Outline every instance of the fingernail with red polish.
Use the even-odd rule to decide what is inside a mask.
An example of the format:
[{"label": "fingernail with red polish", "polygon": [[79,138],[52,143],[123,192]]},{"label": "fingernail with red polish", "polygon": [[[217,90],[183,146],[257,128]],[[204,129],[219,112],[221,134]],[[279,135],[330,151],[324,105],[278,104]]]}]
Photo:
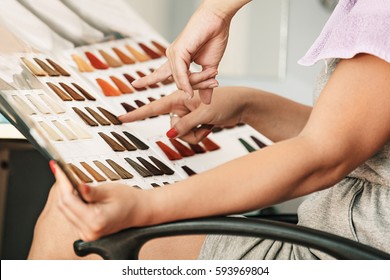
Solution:
[{"label": "fingernail with red polish", "polygon": [[56,173],[56,162],[54,160],[50,160],[49,163],[50,168],[53,174],[55,175]]},{"label": "fingernail with red polish", "polygon": [[170,129],[166,134],[167,137],[171,139],[172,138],[174,138],[178,136],[179,134],[177,130],[176,130],[174,127]]},{"label": "fingernail with red polish", "polygon": [[81,186],[83,187],[85,195],[86,193],[87,195],[90,191],[90,186],[89,186],[86,184],[82,184]]}]

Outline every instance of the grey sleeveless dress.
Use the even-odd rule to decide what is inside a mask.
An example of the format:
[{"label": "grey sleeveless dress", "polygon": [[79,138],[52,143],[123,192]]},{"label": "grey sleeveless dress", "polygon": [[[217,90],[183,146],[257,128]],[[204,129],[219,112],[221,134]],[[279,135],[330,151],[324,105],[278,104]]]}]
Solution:
[{"label": "grey sleeveless dress", "polygon": [[[331,188],[311,194],[300,206],[298,210],[299,225],[308,227],[328,232],[360,242],[390,253],[390,142],[383,149],[356,169],[343,180]],[[212,235],[206,237],[198,259],[331,259],[330,256],[313,249],[282,242],[264,239],[232,236]],[[315,91],[315,95],[317,98],[337,65],[338,59],[332,59],[329,63],[327,71],[323,71],[319,77]]]}]

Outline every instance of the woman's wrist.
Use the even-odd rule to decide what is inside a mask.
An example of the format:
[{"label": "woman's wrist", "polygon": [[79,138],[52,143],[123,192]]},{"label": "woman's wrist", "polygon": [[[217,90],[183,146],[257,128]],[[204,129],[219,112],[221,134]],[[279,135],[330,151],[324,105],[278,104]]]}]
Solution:
[{"label": "woman's wrist", "polygon": [[238,10],[246,4],[252,1],[250,0],[204,0],[201,5],[200,7],[206,8],[210,10],[219,17],[224,20],[229,21],[235,15]]}]

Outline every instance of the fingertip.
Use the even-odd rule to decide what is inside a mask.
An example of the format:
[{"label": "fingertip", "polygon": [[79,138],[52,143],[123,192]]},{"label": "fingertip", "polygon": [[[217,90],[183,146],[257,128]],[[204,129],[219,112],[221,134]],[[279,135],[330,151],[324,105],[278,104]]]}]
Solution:
[{"label": "fingertip", "polygon": [[54,160],[50,160],[49,163],[50,168],[52,173],[54,174],[52,175],[56,175],[57,167],[56,161]]}]

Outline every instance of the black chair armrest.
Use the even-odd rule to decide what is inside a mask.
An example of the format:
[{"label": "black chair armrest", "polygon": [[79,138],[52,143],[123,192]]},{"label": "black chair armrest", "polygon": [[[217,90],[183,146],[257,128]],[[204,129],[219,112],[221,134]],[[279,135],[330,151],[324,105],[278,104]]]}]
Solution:
[{"label": "black chair armrest", "polygon": [[105,259],[112,259],[121,260],[128,259],[133,260],[138,259],[138,255],[141,248],[147,241],[156,238],[180,235],[203,234],[216,234],[235,235],[257,237],[288,242],[320,250],[338,259],[390,259],[390,255],[384,252],[360,243],[338,236],[324,232],[296,225],[275,221],[260,219],[225,217],[211,218],[188,220],[140,228],[135,228],[127,229],[92,242],[84,242],[79,240],[74,243],[74,250],[78,256],[85,256],[92,253],[96,253]]}]

